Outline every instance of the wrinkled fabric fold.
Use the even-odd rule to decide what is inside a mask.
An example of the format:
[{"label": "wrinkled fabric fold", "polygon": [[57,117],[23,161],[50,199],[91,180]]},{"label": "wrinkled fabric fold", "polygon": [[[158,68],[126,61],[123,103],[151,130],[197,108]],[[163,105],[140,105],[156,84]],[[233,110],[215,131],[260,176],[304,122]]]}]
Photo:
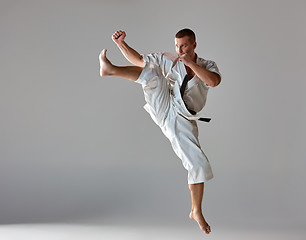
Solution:
[{"label": "wrinkled fabric fold", "polygon": [[139,77],[136,82],[142,85],[143,90],[146,103],[145,108],[155,123],[159,126],[166,137],[168,138],[175,153],[181,160],[184,167],[188,172],[188,184],[192,184],[209,181],[213,176],[212,170],[209,162],[199,143],[198,134],[198,128],[195,120],[200,116],[190,114],[183,101],[180,94],[180,88],[178,82],[175,82],[172,90],[169,86],[169,81],[164,76],[160,67],[147,61]]}]

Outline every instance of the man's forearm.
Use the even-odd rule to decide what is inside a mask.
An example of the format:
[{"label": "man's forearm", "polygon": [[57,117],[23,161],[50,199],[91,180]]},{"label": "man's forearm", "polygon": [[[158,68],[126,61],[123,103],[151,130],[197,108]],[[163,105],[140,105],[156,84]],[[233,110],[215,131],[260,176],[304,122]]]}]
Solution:
[{"label": "man's forearm", "polygon": [[196,62],[194,62],[189,65],[189,66],[192,70],[203,82],[212,87],[215,87],[220,83],[221,79],[219,75],[208,70],[203,68],[195,63]]},{"label": "man's forearm", "polygon": [[117,44],[122,53],[128,61],[137,66],[142,67],[143,67],[143,57],[135,50],[129,46],[128,45],[127,43],[123,41],[119,44]]}]

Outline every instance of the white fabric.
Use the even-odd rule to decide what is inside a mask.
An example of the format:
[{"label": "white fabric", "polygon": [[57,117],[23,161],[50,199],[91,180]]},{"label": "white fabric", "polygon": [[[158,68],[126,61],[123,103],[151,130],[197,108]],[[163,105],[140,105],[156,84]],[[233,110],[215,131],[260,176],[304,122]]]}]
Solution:
[{"label": "white fabric", "polygon": [[[188,172],[188,184],[193,184],[207,181],[214,177],[208,160],[205,154],[201,149],[198,138],[198,130],[196,120],[200,117],[198,115],[192,116],[186,108],[180,94],[180,87],[182,80],[186,74],[184,64],[178,61],[170,54],[157,54],[143,55],[146,63],[142,72],[136,82],[142,84],[145,98],[147,103],[145,108],[156,124],[160,127],[164,134],[169,140],[175,153],[182,161],[184,167]],[[201,110],[205,104],[208,87],[198,82],[198,77],[194,77],[188,85],[190,96],[195,96],[196,99],[200,98],[199,94],[204,93]],[[213,64],[216,72],[218,73],[217,65]],[[196,89],[193,93],[192,89]]]},{"label": "white fabric", "polygon": [[[178,81],[180,87],[187,73],[183,62],[179,61],[177,56],[170,53],[153,53],[146,55],[142,55],[145,62],[149,62],[156,65],[160,67],[163,74],[170,84],[170,88],[173,88],[174,82]],[[203,82],[196,74],[192,79],[189,80],[185,91],[184,98],[183,98],[189,109],[194,111],[198,113],[205,107],[208,91],[210,87]],[[198,65],[204,68],[221,76],[221,75],[215,62],[210,60],[206,60],[197,56],[196,62]]]}]

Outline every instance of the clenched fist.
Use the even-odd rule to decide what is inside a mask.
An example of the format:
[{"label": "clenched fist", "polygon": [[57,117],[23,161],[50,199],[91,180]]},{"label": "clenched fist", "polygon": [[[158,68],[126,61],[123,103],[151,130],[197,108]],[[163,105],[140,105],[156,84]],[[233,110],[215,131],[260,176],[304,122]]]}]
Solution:
[{"label": "clenched fist", "polygon": [[186,53],[183,54],[179,56],[179,61],[181,61],[187,66],[189,66],[190,63],[192,63],[192,60],[190,56]]},{"label": "clenched fist", "polygon": [[120,31],[116,31],[112,36],[112,39],[117,45],[123,42],[126,36],[126,33],[124,31],[118,30]]}]

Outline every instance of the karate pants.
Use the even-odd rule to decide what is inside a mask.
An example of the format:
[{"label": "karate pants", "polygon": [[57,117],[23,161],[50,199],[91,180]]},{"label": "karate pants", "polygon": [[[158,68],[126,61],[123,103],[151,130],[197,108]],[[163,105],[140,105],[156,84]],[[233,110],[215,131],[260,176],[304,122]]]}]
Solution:
[{"label": "karate pants", "polygon": [[198,136],[198,129],[196,121],[187,119],[186,115],[190,114],[186,108],[180,95],[178,83],[176,82],[172,91],[169,88],[168,81],[163,75],[159,67],[147,62],[145,66],[136,82],[142,85],[143,90],[146,103],[145,109],[147,110],[154,121],[161,129],[164,134],[169,140],[175,153],[181,160],[184,167],[188,172],[188,184],[192,184],[204,182],[210,180],[213,176],[212,170],[209,162],[205,154],[200,147]]}]

